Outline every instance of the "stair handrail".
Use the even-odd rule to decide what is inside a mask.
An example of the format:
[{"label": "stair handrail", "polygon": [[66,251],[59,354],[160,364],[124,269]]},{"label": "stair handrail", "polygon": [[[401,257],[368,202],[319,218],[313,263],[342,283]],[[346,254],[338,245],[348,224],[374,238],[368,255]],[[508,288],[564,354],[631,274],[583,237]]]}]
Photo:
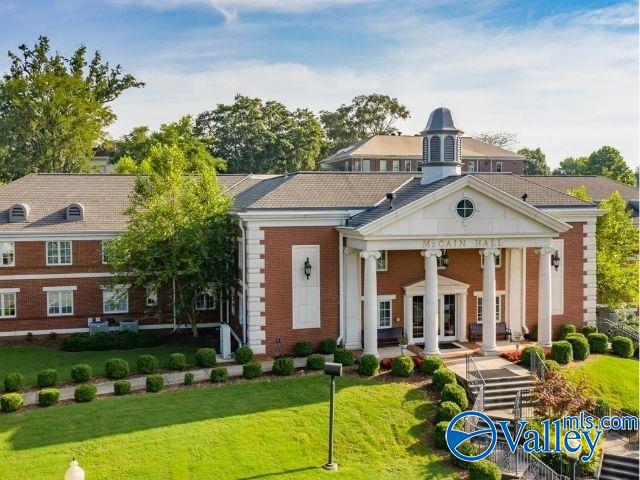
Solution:
[{"label": "stair handrail", "polygon": [[[466,377],[467,387],[474,387],[478,388],[483,387],[487,384],[486,383],[481,373],[470,354],[465,355],[466,367]],[[473,392],[475,396],[475,392],[471,391]]]},{"label": "stair handrail", "polygon": [[626,336],[637,342],[639,341],[639,336],[638,332],[631,329],[626,326],[626,325],[603,318],[597,318],[596,323],[598,330],[603,333],[610,334]]},{"label": "stair handrail", "polygon": [[528,407],[524,405],[525,398],[531,402],[532,396],[532,389],[527,387],[518,389],[514,398],[513,414],[516,421],[527,418],[532,418],[533,408],[530,404]]},{"label": "stair handrail", "polygon": [[541,382],[545,378],[548,373],[548,369],[544,361],[540,356],[535,350],[531,350],[530,355],[530,370]]}]

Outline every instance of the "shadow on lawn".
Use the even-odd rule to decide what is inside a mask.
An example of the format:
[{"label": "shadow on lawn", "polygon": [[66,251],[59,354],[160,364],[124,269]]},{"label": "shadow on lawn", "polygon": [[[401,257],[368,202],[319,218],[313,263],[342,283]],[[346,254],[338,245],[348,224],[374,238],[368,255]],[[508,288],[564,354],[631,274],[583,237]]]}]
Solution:
[{"label": "shadow on lawn", "polygon": [[300,473],[312,470],[316,470],[321,471],[322,469],[321,467],[309,466],[307,467],[300,467],[302,468],[284,470],[262,474],[245,477],[239,477],[239,480],[256,480],[260,479],[265,478],[275,477],[283,475],[289,475],[297,473]]}]

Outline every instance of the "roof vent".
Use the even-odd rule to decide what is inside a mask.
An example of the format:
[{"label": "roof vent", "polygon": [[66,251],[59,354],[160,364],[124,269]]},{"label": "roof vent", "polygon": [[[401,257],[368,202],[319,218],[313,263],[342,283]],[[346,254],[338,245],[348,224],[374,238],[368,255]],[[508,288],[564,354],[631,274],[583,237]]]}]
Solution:
[{"label": "roof vent", "polygon": [[83,220],[84,209],[82,205],[77,203],[72,203],[67,207],[66,212],[66,221],[74,221]]},{"label": "roof vent", "polygon": [[390,192],[386,194],[386,199],[389,200],[389,209],[392,209],[393,207],[394,192]]},{"label": "roof vent", "polygon": [[21,203],[17,203],[12,205],[9,210],[9,222],[13,223],[22,222],[26,222],[28,219],[29,210],[29,206]]}]

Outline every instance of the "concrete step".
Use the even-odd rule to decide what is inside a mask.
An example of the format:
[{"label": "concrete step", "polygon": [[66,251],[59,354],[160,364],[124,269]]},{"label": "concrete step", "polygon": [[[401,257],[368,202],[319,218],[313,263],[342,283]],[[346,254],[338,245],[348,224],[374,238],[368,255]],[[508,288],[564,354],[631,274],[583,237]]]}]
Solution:
[{"label": "concrete step", "polygon": [[636,480],[640,478],[639,470],[640,466],[639,459],[635,458],[631,458],[608,454],[605,454],[603,460],[601,471],[601,478],[607,477],[619,480]]},{"label": "concrete step", "polygon": [[600,475],[600,479],[628,480],[636,480],[640,478],[637,469],[634,473],[627,470],[622,470],[608,466],[603,465],[601,469]]}]

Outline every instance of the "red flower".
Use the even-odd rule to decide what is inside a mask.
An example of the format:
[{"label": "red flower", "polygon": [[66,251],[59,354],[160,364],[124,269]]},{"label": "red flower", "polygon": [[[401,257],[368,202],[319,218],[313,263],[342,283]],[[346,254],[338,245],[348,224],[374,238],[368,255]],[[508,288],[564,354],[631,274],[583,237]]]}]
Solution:
[{"label": "red flower", "polygon": [[520,361],[521,355],[522,353],[519,349],[518,351],[506,352],[502,353],[501,356],[511,362],[516,363]]},{"label": "red flower", "polygon": [[415,367],[418,368],[420,367],[423,362],[424,361],[422,357],[417,356],[413,356],[412,359]]}]

